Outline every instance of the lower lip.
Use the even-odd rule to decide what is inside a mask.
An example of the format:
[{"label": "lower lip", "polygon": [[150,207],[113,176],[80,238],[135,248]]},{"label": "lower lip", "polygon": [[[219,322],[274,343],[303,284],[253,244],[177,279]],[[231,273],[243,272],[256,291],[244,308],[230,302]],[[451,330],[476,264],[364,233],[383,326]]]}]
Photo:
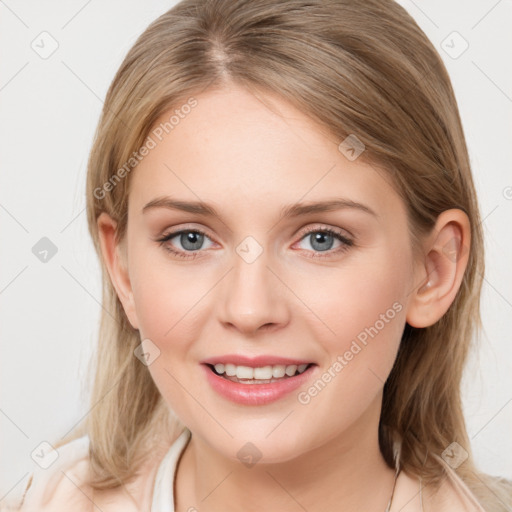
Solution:
[{"label": "lower lip", "polygon": [[213,389],[222,396],[236,403],[247,405],[264,405],[278,400],[295,390],[305,383],[310,377],[316,366],[312,365],[305,371],[301,374],[271,383],[261,384],[244,384],[231,381],[214,373],[212,369],[207,365],[203,365],[207,379]]}]

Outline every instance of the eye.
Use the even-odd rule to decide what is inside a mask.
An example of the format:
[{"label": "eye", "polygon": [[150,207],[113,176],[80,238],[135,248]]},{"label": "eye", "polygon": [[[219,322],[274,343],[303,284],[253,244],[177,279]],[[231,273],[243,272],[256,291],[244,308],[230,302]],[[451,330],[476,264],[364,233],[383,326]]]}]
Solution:
[{"label": "eye", "polygon": [[[185,258],[195,258],[197,254],[203,247],[205,240],[209,240],[213,244],[210,238],[202,231],[195,229],[188,229],[171,232],[156,240],[167,250],[177,256]],[[176,247],[176,244],[182,247]]]},{"label": "eye", "polygon": [[[213,243],[207,234],[200,230],[196,229],[183,229],[172,232],[166,234],[157,240],[167,251],[180,258],[195,258],[200,255],[201,249],[212,247]],[[299,243],[305,241],[309,247],[304,247],[308,251],[313,251],[312,257],[328,257],[345,251],[350,247],[354,245],[354,242],[341,233],[329,228],[322,228],[314,227],[306,230],[306,234],[301,239]],[[205,240],[209,241],[210,245],[203,247]],[[317,254],[323,252],[327,254]]]},{"label": "eye", "polygon": [[326,252],[328,254],[315,254],[311,257],[326,257],[346,251],[350,247],[354,245],[354,242],[343,234],[332,229],[328,228],[323,228],[313,227],[306,230],[306,235],[301,238],[300,242],[307,242],[305,247],[301,247],[307,250],[312,250],[316,253]]}]

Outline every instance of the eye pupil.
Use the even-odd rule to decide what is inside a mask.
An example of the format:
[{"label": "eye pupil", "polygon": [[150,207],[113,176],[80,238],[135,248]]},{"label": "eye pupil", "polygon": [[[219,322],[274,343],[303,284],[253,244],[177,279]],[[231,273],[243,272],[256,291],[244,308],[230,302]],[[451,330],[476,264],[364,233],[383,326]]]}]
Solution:
[{"label": "eye pupil", "polygon": [[[317,232],[311,235],[311,245],[315,250],[323,251],[331,249],[333,245],[334,241],[332,234],[320,232]],[[328,246],[324,245],[326,241],[326,238],[331,242],[326,245]],[[315,244],[320,244],[319,246]]]},{"label": "eye pupil", "polygon": [[197,250],[201,248],[203,241],[204,236],[200,233],[194,232],[188,231],[190,232],[185,232],[181,234],[180,241],[184,249],[189,250]]}]

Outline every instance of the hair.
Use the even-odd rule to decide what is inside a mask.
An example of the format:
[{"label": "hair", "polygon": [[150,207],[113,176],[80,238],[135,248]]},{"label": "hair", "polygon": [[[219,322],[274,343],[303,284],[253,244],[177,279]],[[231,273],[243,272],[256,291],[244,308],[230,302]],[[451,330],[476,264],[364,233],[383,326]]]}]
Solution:
[{"label": "hair", "polygon": [[480,217],[466,144],[455,97],[446,69],[430,41],[407,12],[393,0],[184,0],[150,24],[127,54],[108,91],[88,161],[87,208],[89,230],[102,265],[103,302],[90,411],[85,422],[70,438],[86,432],[90,439],[91,485],[97,489],[114,488],[133,476],[157,433],[170,441],[182,425],[161,396],[146,367],[134,355],[134,349],[141,343],[139,332],[131,326],[111,282],[100,252],[97,218],[104,211],[117,221],[116,238],[122,242],[126,232],[130,175],[126,165],[146,142],[156,121],[170,109],[185,104],[196,94],[232,83],[254,92],[272,93],[302,111],[339,143],[352,133],[366,146],[362,159],[386,171],[407,207],[413,247],[420,236],[431,232],[440,213],[456,207],[468,215],[471,226],[469,258],[460,289],[446,314],[431,327],[416,328],[406,325],[394,365],[384,387],[379,433],[380,450],[391,468],[393,435],[402,437],[401,467],[436,488],[446,474],[438,457],[453,441],[461,444],[470,456],[456,471],[483,505],[494,511],[506,510],[503,504],[512,494],[505,481],[484,474],[476,470],[463,415],[460,386],[467,357],[481,326],[479,304],[484,268],[483,239]]}]

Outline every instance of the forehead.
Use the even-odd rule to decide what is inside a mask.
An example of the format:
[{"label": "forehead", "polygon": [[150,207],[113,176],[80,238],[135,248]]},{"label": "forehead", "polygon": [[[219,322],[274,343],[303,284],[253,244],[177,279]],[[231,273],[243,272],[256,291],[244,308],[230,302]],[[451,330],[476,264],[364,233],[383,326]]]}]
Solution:
[{"label": "forehead", "polygon": [[247,90],[234,86],[195,96],[195,107],[181,110],[179,106],[174,106],[155,123],[152,133],[160,133],[159,137],[152,136],[157,144],[138,165],[131,177],[130,208],[140,209],[155,197],[168,194],[189,201],[202,201],[214,204],[222,211],[258,208],[278,208],[285,204],[296,203],[302,199],[312,201],[338,197],[369,203],[374,210],[403,209],[398,196],[390,184],[385,172],[359,160],[350,161],[338,148],[340,142],[308,117],[285,101],[273,95],[256,96]]}]

